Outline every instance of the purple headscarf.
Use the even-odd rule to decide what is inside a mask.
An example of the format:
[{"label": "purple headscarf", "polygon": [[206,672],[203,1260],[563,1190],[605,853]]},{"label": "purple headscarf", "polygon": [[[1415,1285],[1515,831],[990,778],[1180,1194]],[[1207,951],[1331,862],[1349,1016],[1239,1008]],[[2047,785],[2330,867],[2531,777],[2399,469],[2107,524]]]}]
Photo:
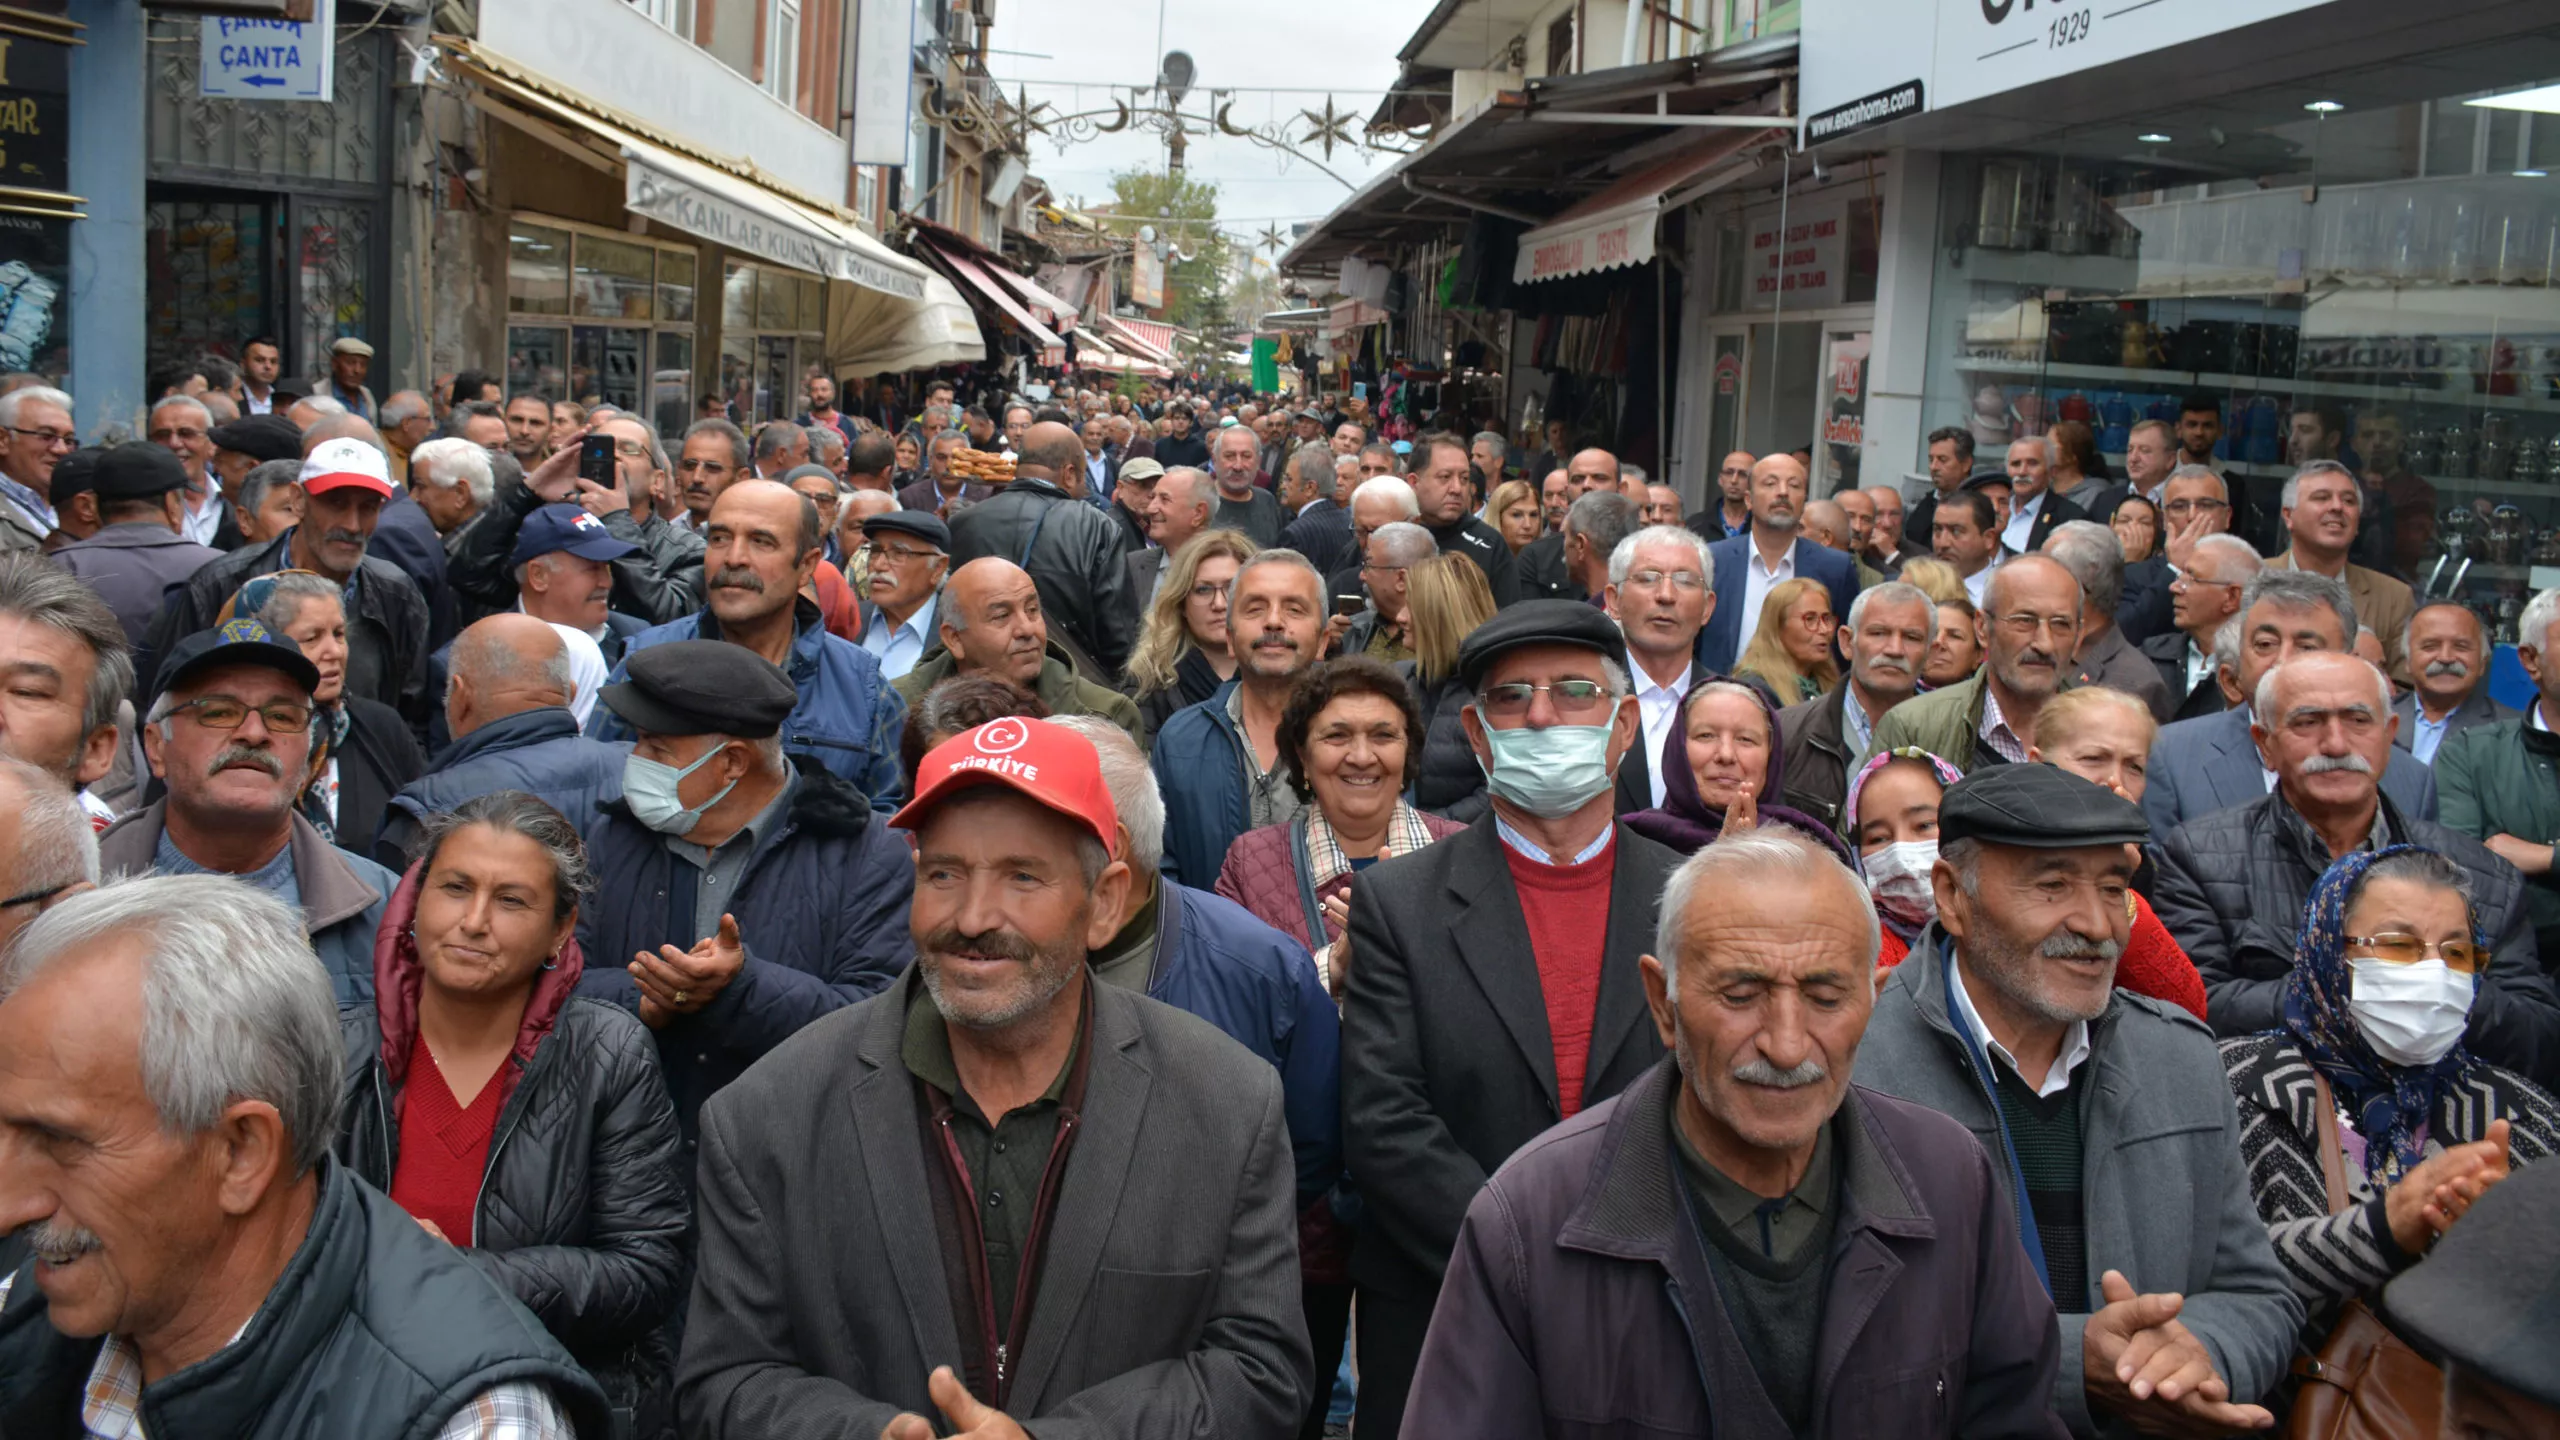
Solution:
[{"label": "purple headscarf", "polygon": [[1760,688],[1713,672],[1698,678],[1682,699],[1660,755],[1653,757],[1665,784],[1663,805],[1624,816],[1624,823],[1638,833],[1688,855],[1716,840],[1724,826],[1724,813],[1707,805],[1698,789],[1686,752],[1686,712],[1702,688],[1719,681],[1734,685],[1758,702],[1767,720],[1769,741],[1765,774],[1753,793],[1760,822],[1786,824],[1822,842],[1855,871],[1856,856],[1827,825],[1802,812],[1774,801],[1782,793],[1783,753],[1777,710]]}]

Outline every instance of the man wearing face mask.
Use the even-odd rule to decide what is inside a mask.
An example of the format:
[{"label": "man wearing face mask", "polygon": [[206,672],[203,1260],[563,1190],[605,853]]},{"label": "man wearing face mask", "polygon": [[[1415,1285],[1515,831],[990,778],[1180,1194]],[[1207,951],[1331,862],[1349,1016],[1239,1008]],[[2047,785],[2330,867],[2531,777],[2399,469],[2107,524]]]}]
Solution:
[{"label": "man wearing face mask", "polygon": [[2253,739],[2278,778],[2274,792],[2255,802],[2190,820],[2169,834],[2156,850],[2155,909],[2206,980],[2209,1022],[2220,1036],[2250,1035],[2279,1027],[2287,972],[2294,967],[2298,920],[2317,881],[2335,860],[2354,852],[2411,844],[2441,852],[2469,874],[2478,923],[2492,950],[2464,1033],[2471,1053],[2548,1085],[2560,1067],[2560,1000],[2536,955],[2519,874],[2470,836],[2406,813],[2377,786],[2396,730],[2387,683],[2372,665],[2348,653],[2303,653],[2269,671],[2259,683],[2251,712]]},{"label": "man wearing face mask", "polygon": [[1351,1267],[1359,1292],[1359,1432],[1394,1436],[1443,1274],[1470,1202],[1489,1174],[1531,1137],[1624,1089],[1665,1053],[1647,1012],[1638,960],[1651,942],[1659,897],[1681,856],[1613,822],[1614,771],[1642,731],[1621,633],[1599,609],[1571,600],[1525,600],[1501,611],[1461,644],[1457,677],[1474,696],[1461,721],[1489,785],[1490,813],[1465,832],[1409,855],[1379,862],[1353,889],[1348,936],[1354,954],[1343,1012],[1345,1159],[1368,1208]]},{"label": "man wearing face mask", "polygon": [[578,940],[590,959],[579,992],[630,1007],[657,1033],[661,1063],[689,1144],[703,1100],[805,1024],[886,988],[914,955],[907,924],[914,865],[904,837],[890,830],[855,785],[785,754],[779,733],[797,698],[786,672],[741,645],[691,638],[634,650],[599,698],[635,733],[619,800],[605,805],[585,836],[602,903],[581,908]]}]

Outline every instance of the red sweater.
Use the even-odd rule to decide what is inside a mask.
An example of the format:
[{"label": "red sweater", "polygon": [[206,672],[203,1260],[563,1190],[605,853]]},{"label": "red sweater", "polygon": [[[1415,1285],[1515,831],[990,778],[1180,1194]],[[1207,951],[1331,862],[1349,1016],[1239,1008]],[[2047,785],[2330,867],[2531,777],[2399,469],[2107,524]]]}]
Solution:
[{"label": "red sweater", "polygon": [[[2128,940],[2117,967],[2115,987],[2181,1006],[2202,1020],[2206,1017],[2207,997],[2196,967],[2139,894],[2131,895],[2135,908]],[[1883,932],[1880,967],[1889,969],[1907,958],[1908,946],[1888,929]]]},{"label": "red sweater", "polygon": [[435,1223],[454,1246],[472,1245],[476,1205],[495,1125],[507,1088],[494,1075],[466,1108],[456,1099],[422,1037],[413,1043],[400,1128],[400,1149],[391,1186],[391,1198],[412,1216]]},{"label": "red sweater", "polygon": [[1614,837],[1598,856],[1578,865],[1554,866],[1531,860],[1506,844],[1504,851],[1519,897],[1535,959],[1553,1047],[1561,1118],[1571,1118],[1581,1109],[1606,937],[1606,925],[1617,844]]}]

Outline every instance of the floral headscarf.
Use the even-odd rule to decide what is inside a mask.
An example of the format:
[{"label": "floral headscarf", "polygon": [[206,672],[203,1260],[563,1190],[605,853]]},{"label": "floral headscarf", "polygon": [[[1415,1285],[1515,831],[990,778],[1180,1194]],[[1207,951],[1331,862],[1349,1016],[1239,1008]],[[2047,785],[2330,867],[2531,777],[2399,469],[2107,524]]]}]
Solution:
[{"label": "floral headscarf", "polygon": [[[1864,762],[1849,783],[1841,812],[1841,827],[1852,854],[1861,856],[1858,871],[1864,878],[1863,849],[1857,838],[1862,827],[1858,819],[1858,806],[1863,789],[1873,775],[1895,760],[1918,760],[1929,765],[1943,789],[1955,785],[1963,776],[1951,763],[1920,747],[1904,747],[1875,753]],[[1887,910],[1880,903],[1879,916],[1904,941],[1909,942],[1936,917],[1932,914],[1917,917]]]},{"label": "floral headscarf", "polygon": [[[336,838],[324,807],[317,802],[314,794],[325,777],[329,754],[344,745],[353,723],[342,692],[339,703],[323,705],[315,700],[311,728],[311,746],[305,786],[296,804],[327,838]],[[237,618],[263,624],[257,619],[274,597],[277,580],[285,575],[318,577],[316,572],[289,568],[248,579],[223,605],[215,620],[216,628]],[[299,645],[288,636],[271,634],[274,643],[299,651]]]},{"label": "floral headscarf", "polygon": [[[2352,975],[2346,953],[2346,915],[2351,895],[2374,863],[2396,855],[2436,853],[2416,846],[2397,845],[2378,851],[2350,853],[2330,865],[2312,892],[2298,936],[2294,964],[2282,984],[2280,1031],[2292,1039],[2325,1078],[2365,1139],[2365,1173],[2379,1185],[2387,1185],[2423,1158],[2421,1135],[2445,1090],[2462,1083],[2475,1062],[2466,1045],[2459,1044],[2430,1066],[2403,1066],[2383,1060],[2364,1037],[2351,1012]],[[2472,915],[2473,942],[2485,948],[2489,939]]]}]

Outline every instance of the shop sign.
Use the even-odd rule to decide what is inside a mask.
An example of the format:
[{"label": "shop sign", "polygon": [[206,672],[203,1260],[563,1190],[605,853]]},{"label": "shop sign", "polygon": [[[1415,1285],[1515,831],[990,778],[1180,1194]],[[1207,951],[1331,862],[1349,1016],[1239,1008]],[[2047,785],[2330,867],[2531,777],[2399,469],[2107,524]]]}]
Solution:
[{"label": "shop sign", "polygon": [[1153,245],[1140,240],[1133,247],[1133,273],[1131,298],[1135,304],[1144,309],[1160,309],[1165,305],[1163,260]]},{"label": "shop sign", "polygon": [[626,208],[735,250],[811,274],[841,280],[912,301],[924,297],[923,277],[878,261],[838,239],[793,224],[657,168],[627,150]]},{"label": "shop sign", "polygon": [[1828,336],[1826,397],[1821,418],[1823,449],[1821,463],[1831,492],[1856,484],[1864,438],[1863,422],[1866,399],[1865,375],[1871,344],[1871,332],[1859,331]]},{"label": "shop sign", "polygon": [[1924,86],[1921,80],[1913,79],[1806,118],[1804,144],[1815,145],[1871,129],[1910,114],[1919,113],[1924,107]]},{"label": "shop sign", "polygon": [[68,193],[68,45],[45,40],[0,34],[0,184],[13,190],[52,192],[62,198],[37,202],[32,213],[56,215],[78,208]]},{"label": "shop sign", "polygon": [[209,99],[328,102],[333,99],[334,0],[318,0],[309,22],[207,15],[200,22],[199,95]]},{"label": "shop sign", "polygon": [[1842,303],[1846,254],[1846,206],[1837,203],[1796,205],[1783,210],[1771,206],[1751,218],[1746,264],[1751,283],[1752,308],[1778,303],[1799,308],[1822,308]]},{"label": "shop sign", "polygon": [[1712,370],[1715,393],[1720,396],[1730,397],[1737,393],[1741,370],[1741,359],[1737,353],[1725,353],[1716,357]]}]

